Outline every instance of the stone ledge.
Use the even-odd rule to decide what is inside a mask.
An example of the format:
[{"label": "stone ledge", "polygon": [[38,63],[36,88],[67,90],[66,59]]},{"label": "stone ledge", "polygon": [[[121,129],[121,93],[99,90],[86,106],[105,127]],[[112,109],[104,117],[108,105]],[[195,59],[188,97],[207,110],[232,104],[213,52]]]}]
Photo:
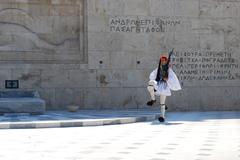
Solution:
[{"label": "stone ledge", "polygon": [[70,127],[77,127],[96,126],[113,125],[122,124],[126,124],[131,123],[142,122],[151,121],[157,119],[159,115],[150,115],[146,116],[130,117],[122,118],[102,119],[92,120],[94,119],[84,120],[78,120],[80,119],[72,120],[59,120],[47,121],[19,122],[6,122],[0,123],[0,129],[26,129],[33,128],[31,129],[38,128],[51,128]]},{"label": "stone ledge", "polygon": [[45,112],[46,106],[45,101],[41,99],[37,91],[18,91],[12,90],[14,91],[0,91],[0,113],[25,113],[38,114],[42,114]]}]

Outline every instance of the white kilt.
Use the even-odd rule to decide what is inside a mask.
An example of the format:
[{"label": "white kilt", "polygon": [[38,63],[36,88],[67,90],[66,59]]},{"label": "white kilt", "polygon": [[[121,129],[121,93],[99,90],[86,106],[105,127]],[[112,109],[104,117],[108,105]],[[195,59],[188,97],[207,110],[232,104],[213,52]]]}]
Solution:
[{"label": "white kilt", "polygon": [[181,86],[179,81],[176,75],[172,69],[170,67],[169,70],[168,78],[167,82],[161,82],[158,84],[157,85],[156,77],[157,73],[157,69],[156,69],[151,73],[149,77],[150,79],[149,84],[154,86],[155,90],[156,90],[155,95],[162,95],[171,96],[171,90],[176,91],[181,90]]}]

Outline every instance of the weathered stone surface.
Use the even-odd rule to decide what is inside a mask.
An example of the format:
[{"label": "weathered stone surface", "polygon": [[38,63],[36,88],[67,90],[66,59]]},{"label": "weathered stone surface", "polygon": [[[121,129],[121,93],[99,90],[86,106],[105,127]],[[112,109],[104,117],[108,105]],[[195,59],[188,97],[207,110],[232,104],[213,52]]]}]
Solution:
[{"label": "weathered stone surface", "polygon": [[89,16],[88,26],[89,24],[88,31],[91,32],[103,32],[107,30],[108,20],[109,18],[106,16],[101,16],[89,15],[88,18]]},{"label": "weathered stone surface", "polygon": [[136,53],[129,54],[132,52],[117,52],[113,53],[113,51],[110,57],[111,70],[112,69],[131,69],[136,68]]},{"label": "weathered stone surface", "polygon": [[107,69],[111,68],[110,57],[110,52],[96,51],[89,51],[88,56],[88,69]]},{"label": "weathered stone surface", "polygon": [[119,15],[124,14],[124,8],[125,4],[124,1],[114,0],[106,0],[102,1],[96,0],[88,0],[88,11],[89,15]]},{"label": "weathered stone surface", "polygon": [[137,98],[141,98],[137,96],[137,92],[136,88],[124,88],[124,90],[122,90],[122,107],[121,107],[122,109],[133,108],[138,108],[140,104],[139,103],[139,99]]},{"label": "weathered stone surface", "polygon": [[149,14],[150,8],[149,4],[149,0],[127,0],[129,1],[124,1],[124,9],[125,7],[124,14],[127,15],[145,15]]},{"label": "weathered stone surface", "polygon": [[125,36],[118,33],[99,32],[89,32],[88,35],[88,45],[89,43],[88,49],[91,51],[117,51],[122,50],[123,43],[124,37]]},{"label": "weathered stone surface", "polygon": [[[83,14],[83,0],[78,0],[78,3],[69,1],[66,3],[62,2],[52,3],[41,1],[32,2],[26,1],[16,1],[2,2],[0,10],[0,30],[1,34],[0,43],[0,52],[8,52],[5,58],[1,57],[1,60],[12,61],[23,61],[33,63],[33,61],[40,63],[46,60],[57,63],[69,62],[74,63],[79,62],[83,62],[85,53],[83,48],[84,40],[83,42],[84,23],[82,18]],[[12,58],[9,54],[15,55]],[[17,54],[21,55],[19,58]],[[24,54],[28,53],[28,55]]]},{"label": "weathered stone surface", "polygon": [[40,98],[38,92],[34,91],[0,91],[0,112],[3,113],[26,113],[39,114],[43,114],[45,111],[45,101]]},{"label": "weathered stone surface", "polygon": [[124,71],[123,76],[123,86],[126,87],[142,87],[147,86],[147,82],[149,81],[149,70],[126,70],[128,71]]},{"label": "weathered stone surface", "polygon": [[165,16],[173,16],[174,14],[174,0],[151,0],[150,3],[150,9],[151,15],[156,16],[160,16],[158,15]]},{"label": "weathered stone surface", "polygon": [[103,109],[109,106],[111,106],[111,98],[110,89],[108,88],[86,88],[84,91],[84,109]]},{"label": "weathered stone surface", "polygon": [[199,1],[200,7],[200,12],[199,16],[202,17],[217,17],[221,18],[236,17],[238,12],[239,8],[238,9],[239,2],[235,1],[214,1],[203,0]]},{"label": "weathered stone surface", "polygon": [[149,37],[149,36],[145,34],[141,33],[137,34],[124,34],[123,49],[123,50],[128,51],[140,51],[138,50],[143,51],[141,50],[147,51],[149,48],[149,43],[148,45],[149,39],[148,41]]},{"label": "weathered stone surface", "polygon": [[183,0],[179,1],[173,1],[175,2],[174,5],[174,15],[189,17],[198,17],[199,15],[199,1],[197,0]]},{"label": "weathered stone surface", "polygon": [[45,89],[38,89],[39,94],[41,98],[45,100],[46,104],[46,109],[49,110],[59,110],[59,106],[57,106],[55,93],[55,89],[49,89],[43,88]]},{"label": "weathered stone surface", "polygon": [[[193,111],[198,111],[217,110],[221,111],[226,110],[238,110],[237,108],[239,101],[234,95],[240,94],[239,93],[239,87],[212,87],[211,87],[210,91],[208,87],[204,87],[198,88],[194,87],[192,88],[188,88],[183,91],[184,96],[182,98],[186,101],[183,103],[188,103],[184,105],[180,100],[180,107],[185,105],[189,107],[180,108],[181,110],[185,109]],[[192,96],[193,94],[195,98],[188,98]],[[222,95],[223,94],[226,96],[222,97]],[[172,103],[171,101],[170,104]]]},{"label": "weathered stone surface", "polygon": [[158,59],[159,61],[160,56],[160,52],[156,53],[154,53],[148,52],[149,57],[148,55],[147,57],[145,52],[140,53],[142,52],[138,53],[137,52],[136,67],[138,69],[145,69],[147,70],[148,68],[149,72],[148,72],[149,74],[152,69],[153,71],[153,68],[156,68],[159,62]]},{"label": "weathered stone surface", "polygon": [[201,49],[206,50],[224,50],[224,35],[222,34],[204,34],[200,35],[200,45]]},{"label": "weathered stone surface", "polygon": [[55,96],[56,106],[58,106],[58,108],[65,109],[67,109],[67,106],[71,105],[75,105],[77,104],[81,106],[83,106],[83,92],[84,94],[83,90],[79,89],[72,89],[68,88],[70,89],[56,89],[55,92]]},{"label": "weathered stone surface", "polygon": [[14,79],[19,80],[19,87],[22,88],[28,89],[29,88],[40,88],[41,82],[41,72],[40,70],[24,69],[26,70],[19,69],[15,69],[17,70],[13,70],[12,73],[13,77],[11,78]]},{"label": "weathered stone surface", "polygon": [[97,73],[97,87],[122,87],[123,83],[123,71],[121,70],[98,70]]},{"label": "weathered stone surface", "polygon": [[41,75],[41,86],[45,88],[62,88],[71,87],[69,88],[76,87],[96,87],[96,71],[94,70],[44,70]]},{"label": "weathered stone surface", "polygon": [[[145,104],[151,99],[149,94],[146,88],[147,84],[147,82],[144,87],[140,88],[138,88],[134,91],[136,91],[136,97],[135,101],[137,109],[138,108],[146,108],[150,107]],[[155,97],[158,99],[159,99],[159,97]]]},{"label": "weathered stone surface", "polygon": [[10,80],[11,78],[11,70],[9,69],[1,69],[0,72],[0,85],[1,83],[0,87],[1,89],[5,88],[5,80]]},{"label": "weathered stone surface", "polygon": [[[144,108],[149,96],[145,86],[149,75],[158,65],[159,56],[174,48],[175,52],[172,57],[171,65],[183,86],[183,90],[172,93],[172,96],[167,98],[167,103],[171,111],[206,110],[230,110],[237,109],[240,80],[240,56],[239,52],[240,32],[240,2],[235,0],[112,0],[18,0],[1,0],[0,7],[0,88],[4,88],[4,82],[8,79],[20,79],[20,88],[29,89],[37,89],[46,101],[47,109],[65,109],[66,105],[74,104],[86,109]],[[227,93],[232,98],[225,98]]]},{"label": "weathered stone surface", "polygon": [[[202,47],[205,48],[207,47],[207,45],[205,41],[205,40],[208,35],[200,37],[199,34],[193,33],[181,32],[177,32],[175,35],[174,48],[178,49],[179,50],[199,49]],[[213,43],[215,42],[209,41],[209,43]],[[215,39],[214,39],[215,41],[217,40]],[[217,48],[217,47],[218,46],[214,47]],[[220,43],[219,46],[221,45]],[[201,45],[203,46],[200,46]]]}]

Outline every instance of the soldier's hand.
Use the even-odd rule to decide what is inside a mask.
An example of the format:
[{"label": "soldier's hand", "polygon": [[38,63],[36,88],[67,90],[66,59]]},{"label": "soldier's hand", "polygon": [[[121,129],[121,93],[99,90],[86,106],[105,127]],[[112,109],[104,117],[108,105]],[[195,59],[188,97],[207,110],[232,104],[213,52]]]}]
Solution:
[{"label": "soldier's hand", "polygon": [[166,81],[169,79],[166,77],[164,77],[163,80]]}]

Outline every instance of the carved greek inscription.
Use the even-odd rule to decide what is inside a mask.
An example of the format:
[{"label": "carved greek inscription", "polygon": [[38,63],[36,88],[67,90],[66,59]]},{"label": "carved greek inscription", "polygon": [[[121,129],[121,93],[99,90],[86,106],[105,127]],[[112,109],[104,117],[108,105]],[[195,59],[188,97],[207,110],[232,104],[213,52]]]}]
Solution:
[{"label": "carved greek inscription", "polygon": [[161,32],[165,32],[167,27],[175,27],[175,26],[180,24],[181,23],[180,20],[171,19],[159,17],[124,17],[118,16],[116,17],[110,18],[109,23],[109,28],[110,32],[124,32],[143,33],[148,33]]},{"label": "carved greek inscription", "polygon": [[234,54],[230,52],[222,51],[208,51],[204,52],[194,51],[189,52],[187,51],[178,51],[174,53],[172,60],[172,65],[173,67],[176,71],[180,80],[197,80],[201,81],[222,80],[238,80],[240,79],[239,68],[239,60],[236,58],[234,58]]}]

